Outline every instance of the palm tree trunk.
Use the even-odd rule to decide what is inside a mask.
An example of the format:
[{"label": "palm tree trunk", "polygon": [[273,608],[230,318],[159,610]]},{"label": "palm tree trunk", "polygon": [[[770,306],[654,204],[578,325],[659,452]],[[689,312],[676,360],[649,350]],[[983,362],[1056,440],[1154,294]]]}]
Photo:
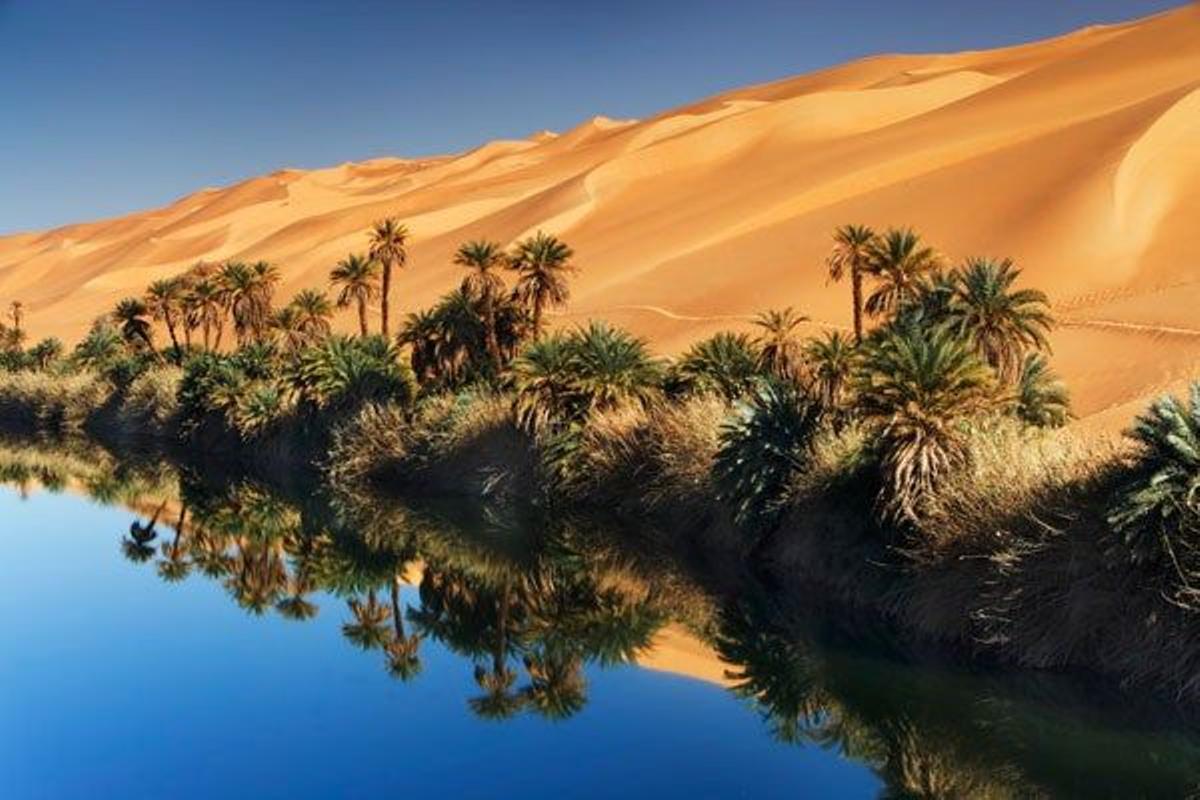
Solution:
[{"label": "palm tree trunk", "polygon": [[210,351],[210,343],[211,325],[209,320],[206,317],[203,323],[203,342],[205,351]]},{"label": "palm tree trunk", "polygon": [[490,293],[484,297],[484,310],[486,329],[486,345],[497,377],[501,370],[501,359],[497,339],[494,303]]},{"label": "palm tree trunk", "polygon": [[218,318],[216,325],[216,335],[213,350],[218,351],[220,350],[221,342],[223,336],[224,326],[224,318]]},{"label": "palm tree trunk", "polygon": [[392,265],[390,261],[385,261],[383,265],[382,275],[381,296],[381,332],[386,339],[389,335],[389,302],[391,282]]},{"label": "palm tree trunk", "polygon": [[853,301],[853,320],[856,345],[862,343],[862,319],[863,309],[862,286],[862,273],[856,265],[851,268],[851,276]]},{"label": "palm tree trunk", "polygon": [[358,302],[358,310],[360,326],[361,337],[365,339],[369,335],[367,318],[366,301],[364,297],[359,297]]},{"label": "palm tree trunk", "polygon": [[175,355],[176,362],[179,363],[182,359],[182,353],[176,333],[176,328],[174,318],[170,312],[164,314],[164,318],[169,336]]}]

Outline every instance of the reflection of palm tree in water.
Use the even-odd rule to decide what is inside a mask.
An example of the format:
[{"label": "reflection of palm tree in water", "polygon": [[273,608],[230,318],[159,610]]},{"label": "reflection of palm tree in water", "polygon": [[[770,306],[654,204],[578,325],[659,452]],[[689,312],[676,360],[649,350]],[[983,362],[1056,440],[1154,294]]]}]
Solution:
[{"label": "reflection of palm tree in water", "polygon": [[525,701],[545,717],[553,719],[564,719],[578,713],[586,703],[586,681],[583,674],[583,662],[578,654],[548,649],[542,652],[526,656],[524,662],[531,681],[522,693]]},{"label": "reflection of palm tree in water", "polygon": [[365,602],[356,597],[347,602],[354,620],[342,625],[343,634],[347,639],[365,650],[381,648],[388,642],[389,634],[386,624],[392,612],[378,600],[376,590],[373,588],[368,591]]},{"label": "reflection of palm tree in water", "polygon": [[190,573],[191,563],[187,557],[187,549],[184,545],[187,503],[181,503],[180,512],[175,527],[175,536],[170,544],[164,543],[161,547],[163,558],[158,565],[159,575],[167,582],[176,582],[182,580]]},{"label": "reflection of palm tree in water", "polygon": [[407,636],[403,619],[404,615],[400,605],[400,588],[402,581],[401,573],[397,572],[392,581],[391,592],[393,631],[390,639],[385,646],[388,659],[388,670],[391,675],[403,681],[409,680],[421,671],[421,662],[419,657],[420,635],[415,634]]},{"label": "reflection of palm tree in water", "polygon": [[508,667],[509,633],[509,624],[512,607],[512,591],[511,580],[506,578],[496,601],[496,612],[491,664],[490,669],[481,664],[476,666],[474,674],[476,682],[485,693],[469,701],[471,709],[480,716],[489,719],[504,719],[518,712],[523,704],[523,696],[511,691],[517,677],[515,672]]},{"label": "reflection of palm tree in water", "polygon": [[166,504],[164,502],[157,508],[149,521],[143,525],[137,518],[130,524],[128,537],[122,540],[122,550],[126,558],[136,563],[143,563],[153,558],[155,551],[151,544],[157,536],[156,526],[160,516]]}]

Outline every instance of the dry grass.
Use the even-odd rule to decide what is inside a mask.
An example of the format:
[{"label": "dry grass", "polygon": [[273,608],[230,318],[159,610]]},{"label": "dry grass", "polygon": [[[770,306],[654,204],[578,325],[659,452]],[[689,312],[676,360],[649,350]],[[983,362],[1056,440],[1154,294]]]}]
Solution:
[{"label": "dry grass", "polygon": [[134,380],[125,395],[123,414],[130,417],[132,421],[141,426],[159,432],[166,430],[174,421],[178,408],[177,398],[179,385],[182,379],[182,369],[169,366],[148,370]]},{"label": "dry grass", "polygon": [[37,372],[0,373],[0,415],[7,426],[28,431],[59,433],[80,432],[91,415],[106,402],[112,392],[109,384],[91,372],[61,375]]},{"label": "dry grass", "polygon": [[699,396],[677,403],[658,403],[647,409],[632,406],[598,415],[591,420],[583,432],[574,479],[566,489],[574,500],[613,509],[660,511],[669,508],[698,510],[713,506],[716,492],[711,477],[713,460],[719,445],[720,426],[728,414],[728,405],[722,400],[709,396]]}]

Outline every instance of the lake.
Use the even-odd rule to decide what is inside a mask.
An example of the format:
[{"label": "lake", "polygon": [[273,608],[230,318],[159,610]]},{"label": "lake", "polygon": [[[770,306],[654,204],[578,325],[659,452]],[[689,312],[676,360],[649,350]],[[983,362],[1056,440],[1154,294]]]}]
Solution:
[{"label": "lake", "polygon": [[849,625],[718,595],[697,572],[678,568],[594,520],[546,520],[527,511],[324,498],[312,490],[281,491],[153,461],[126,463],[100,448],[5,447],[0,449],[0,788],[5,798],[366,797],[417,793],[448,797],[1185,797],[1200,784],[1200,734],[1167,707],[1127,700],[1058,676],[985,674],[899,648],[872,625]]}]

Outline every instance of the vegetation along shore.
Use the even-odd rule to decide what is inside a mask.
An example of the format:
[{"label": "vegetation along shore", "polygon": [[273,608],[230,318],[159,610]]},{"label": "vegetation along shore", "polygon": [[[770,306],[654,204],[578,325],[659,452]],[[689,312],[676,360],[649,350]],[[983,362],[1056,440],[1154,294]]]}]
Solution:
[{"label": "vegetation along shore", "polygon": [[[362,253],[349,255],[330,270],[329,283],[277,304],[278,268],[266,262],[201,264],[119,303],[72,349],[52,338],[26,347],[22,304],[14,301],[1,331],[0,421],[8,430],[55,436],[85,434],[129,448],[142,443],[280,476],[305,471],[357,500],[388,492],[460,493],[498,504],[528,504],[549,513],[593,509],[637,522],[639,531],[670,551],[713,559],[735,558],[770,579],[778,592],[881,617],[913,641],[938,643],[983,660],[1025,667],[1090,671],[1191,704],[1200,699],[1200,386],[1187,399],[1163,398],[1136,420],[1122,442],[1073,429],[1067,393],[1050,368],[1047,335],[1054,323],[1045,294],[1023,284],[1012,261],[977,257],[952,263],[911,230],[844,226],[835,232],[823,271],[844,284],[853,307],[854,329],[814,334],[798,306],[763,311],[746,329],[717,333],[673,359],[656,357],[646,342],[600,320],[569,328],[554,325],[553,315],[567,306],[575,265],[569,244],[541,232],[508,246],[485,240],[464,243],[454,257],[463,279],[434,306],[392,320],[392,293],[409,264],[407,229],[391,218],[368,230]],[[354,314],[356,336],[332,332],[338,310]]]}]

